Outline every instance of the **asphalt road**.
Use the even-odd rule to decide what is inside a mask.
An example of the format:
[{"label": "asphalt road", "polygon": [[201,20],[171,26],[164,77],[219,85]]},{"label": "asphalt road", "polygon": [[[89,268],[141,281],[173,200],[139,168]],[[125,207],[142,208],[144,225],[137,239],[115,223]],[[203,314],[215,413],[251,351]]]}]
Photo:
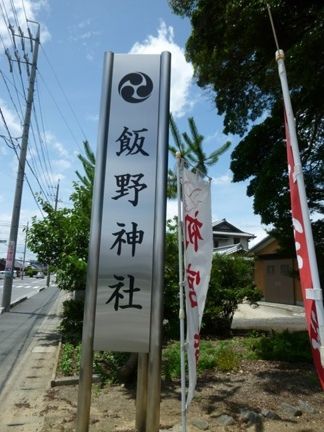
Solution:
[{"label": "asphalt road", "polygon": [[[13,286],[12,288],[11,303],[19,298],[26,296],[30,297],[32,295],[38,292],[42,288],[46,287],[46,278],[38,279],[25,276],[23,279],[17,278],[13,279]],[[3,284],[4,280],[2,278],[0,281],[0,302],[2,298],[3,288]]]},{"label": "asphalt road", "polygon": [[0,317],[0,394],[3,389],[19,359],[28,347],[33,337],[46,316],[48,316],[48,312],[55,301],[59,293],[58,287],[51,286],[50,287],[38,293],[21,303],[15,306],[8,312],[3,313]]}]

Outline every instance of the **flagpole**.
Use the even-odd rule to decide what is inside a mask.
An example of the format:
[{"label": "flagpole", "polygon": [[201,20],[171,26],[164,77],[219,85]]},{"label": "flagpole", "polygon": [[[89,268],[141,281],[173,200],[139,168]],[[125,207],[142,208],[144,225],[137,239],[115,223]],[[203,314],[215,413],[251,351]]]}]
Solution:
[{"label": "flagpole", "polygon": [[324,368],[324,316],[322,294],[319,277],[313,237],[308,206],[302,169],[299,152],[294,115],[293,113],[289,91],[284,59],[285,58],[283,50],[278,49],[276,52],[276,59],[278,66],[278,71],[281,83],[282,90],[287,121],[295,167],[295,175],[299,192],[302,215],[304,223],[305,235],[309,258],[311,275],[313,283],[313,288],[306,290],[306,298],[314,300],[315,304],[319,328],[320,348],[320,353],[321,363]]},{"label": "flagpole", "polygon": [[176,152],[177,168],[177,189],[178,211],[178,248],[179,270],[179,310],[180,332],[180,355],[181,377],[181,416],[182,432],[187,432],[187,420],[186,397],[186,384],[185,361],[185,329],[184,322],[185,318],[184,305],[184,296],[183,289],[184,285],[183,272],[183,241],[181,221],[182,219],[181,194],[181,184],[180,180],[181,172],[181,152]]}]

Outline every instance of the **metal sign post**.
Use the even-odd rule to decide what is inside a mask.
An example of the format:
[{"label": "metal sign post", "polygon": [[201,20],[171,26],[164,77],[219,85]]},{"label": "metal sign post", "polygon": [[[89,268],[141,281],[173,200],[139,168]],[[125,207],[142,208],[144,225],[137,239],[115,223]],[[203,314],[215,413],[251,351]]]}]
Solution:
[{"label": "metal sign post", "polygon": [[[78,432],[88,431],[90,403],[92,350],[135,352],[144,354],[149,352],[148,375],[141,365],[138,394],[142,396],[148,392],[146,431],[153,432],[158,431],[160,394],[160,371],[164,242],[165,234],[169,99],[170,77],[170,52],[159,55],[142,55],[106,54],[101,114],[92,216],[87,285],[81,366],[78,414]],[[136,422],[143,424],[143,414],[138,414]],[[150,409],[154,411],[154,421],[148,418]],[[143,402],[138,407],[144,413]]]}]

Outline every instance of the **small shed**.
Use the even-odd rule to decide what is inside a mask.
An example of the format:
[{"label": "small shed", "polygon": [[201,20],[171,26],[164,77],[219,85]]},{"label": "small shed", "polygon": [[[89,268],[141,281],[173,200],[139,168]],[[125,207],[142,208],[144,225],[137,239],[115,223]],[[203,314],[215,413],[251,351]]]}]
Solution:
[{"label": "small shed", "polygon": [[290,255],[281,251],[277,240],[274,237],[268,236],[250,249],[249,253],[254,255],[255,259],[255,282],[258,289],[263,293],[265,301],[277,303],[302,305],[303,303],[298,273],[298,269],[295,251]]}]

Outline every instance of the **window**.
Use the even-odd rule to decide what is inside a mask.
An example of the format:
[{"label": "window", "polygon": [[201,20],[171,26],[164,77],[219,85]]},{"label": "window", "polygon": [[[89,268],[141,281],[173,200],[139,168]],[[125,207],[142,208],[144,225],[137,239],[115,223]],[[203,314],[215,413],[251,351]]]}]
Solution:
[{"label": "window", "polygon": [[281,264],[280,267],[280,272],[283,276],[284,275],[288,276],[290,272],[290,268],[288,264]]},{"label": "window", "polygon": [[275,266],[273,265],[267,265],[267,274],[275,274]]}]

